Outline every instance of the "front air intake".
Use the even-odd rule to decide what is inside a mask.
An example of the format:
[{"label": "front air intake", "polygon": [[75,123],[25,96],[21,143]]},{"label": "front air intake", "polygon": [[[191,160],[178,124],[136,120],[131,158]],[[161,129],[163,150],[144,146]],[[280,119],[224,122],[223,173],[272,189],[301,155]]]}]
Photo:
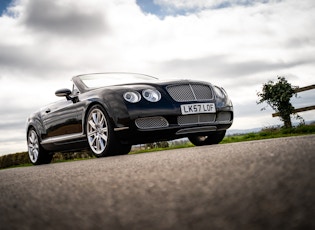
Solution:
[{"label": "front air intake", "polygon": [[159,116],[155,117],[153,117],[139,118],[135,120],[135,122],[136,126],[140,129],[149,129],[164,128],[169,126],[169,124],[167,120],[163,117]]}]

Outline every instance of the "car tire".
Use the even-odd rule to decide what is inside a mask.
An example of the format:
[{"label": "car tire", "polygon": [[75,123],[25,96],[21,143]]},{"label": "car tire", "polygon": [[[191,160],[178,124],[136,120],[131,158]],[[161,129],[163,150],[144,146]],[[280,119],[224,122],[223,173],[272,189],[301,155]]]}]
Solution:
[{"label": "car tire", "polygon": [[119,143],[116,138],[114,133],[112,124],[110,121],[109,117],[101,105],[97,105],[92,106],[87,115],[86,126],[86,131],[87,139],[91,152],[97,157],[103,157],[115,155],[115,151],[116,147]]},{"label": "car tire", "polygon": [[211,132],[207,135],[202,136],[194,135],[189,136],[188,138],[192,144],[196,145],[194,146],[199,146],[216,144],[220,143],[223,139],[225,135],[226,131],[227,130],[221,130],[223,131],[219,131]]},{"label": "car tire", "polygon": [[132,146],[128,144],[119,144],[121,145],[117,145],[114,153],[116,155],[123,155],[128,154],[131,150],[131,148]]},{"label": "car tire", "polygon": [[33,165],[48,164],[52,161],[53,155],[54,154],[50,153],[44,149],[43,148],[40,144],[39,137],[35,129],[33,128],[31,128],[28,132],[27,138],[28,150],[29,159]]}]

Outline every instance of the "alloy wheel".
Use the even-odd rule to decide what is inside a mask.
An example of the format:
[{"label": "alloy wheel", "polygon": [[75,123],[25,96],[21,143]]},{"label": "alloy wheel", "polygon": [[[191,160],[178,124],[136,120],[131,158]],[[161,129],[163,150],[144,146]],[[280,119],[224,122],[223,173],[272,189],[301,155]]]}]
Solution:
[{"label": "alloy wheel", "polygon": [[35,131],[36,130],[31,129],[28,135],[28,147],[29,159],[30,159],[32,163],[36,163],[38,161],[39,153],[39,142],[37,134]]},{"label": "alloy wheel", "polygon": [[98,108],[93,108],[89,114],[87,121],[87,136],[88,142],[92,151],[97,155],[101,155],[105,150],[108,144],[108,136],[109,138],[108,126],[104,112]]}]

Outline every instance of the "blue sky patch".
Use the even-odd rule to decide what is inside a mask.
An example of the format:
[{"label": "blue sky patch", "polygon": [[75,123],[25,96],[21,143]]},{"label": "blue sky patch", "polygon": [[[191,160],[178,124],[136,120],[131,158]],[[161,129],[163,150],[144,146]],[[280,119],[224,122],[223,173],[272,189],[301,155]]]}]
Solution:
[{"label": "blue sky patch", "polygon": [[153,0],[136,0],[137,5],[139,5],[141,9],[144,13],[148,13],[158,15],[162,14],[162,9],[159,5],[155,4]]},{"label": "blue sky patch", "polygon": [[[149,14],[153,14],[157,16],[162,19],[166,16],[186,15],[198,12],[206,9],[210,9],[215,10],[233,7],[236,6],[242,6],[246,7],[253,6],[259,3],[266,4],[271,0],[223,0],[215,2],[207,2],[206,0],[204,5],[191,5],[186,7],[180,7],[176,8],[175,5],[170,3],[169,5],[165,4],[160,4],[154,0],[136,0],[137,5],[139,6],[144,13]],[[283,0],[275,0],[279,2]]]},{"label": "blue sky patch", "polygon": [[162,19],[167,16],[185,15],[185,14],[197,12],[193,9],[186,10],[184,9],[176,9],[172,7],[169,7],[169,8],[155,3],[154,0],[136,0],[137,5],[141,8],[142,12],[146,13],[147,14],[152,14],[157,16]]},{"label": "blue sky patch", "polygon": [[0,3],[0,15],[3,15],[5,12],[7,8],[11,3],[13,1],[9,0],[1,0]]}]

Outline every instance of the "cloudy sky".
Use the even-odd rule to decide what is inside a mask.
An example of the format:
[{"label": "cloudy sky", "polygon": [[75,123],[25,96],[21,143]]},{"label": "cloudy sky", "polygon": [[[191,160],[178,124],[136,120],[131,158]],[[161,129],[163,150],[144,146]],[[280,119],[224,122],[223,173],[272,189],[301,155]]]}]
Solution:
[{"label": "cloudy sky", "polygon": [[[77,74],[95,72],[117,71],[146,73],[163,79],[174,78],[186,78],[206,80],[224,87],[232,99],[235,111],[235,118],[232,129],[247,129],[281,124],[280,119],[271,117],[272,109],[261,111],[262,105],[257,105],[257,93],[268,80],[276,80],[278,76],[284,76],[293,86],[304,86],[314,84],[315,70],[315,0],[309,0],[178,0],[42,0],[1,0],[0,9],[0,155],[26,150],[25,131],[25,122],[28,115],[42,106],[59,99],[54,96],[55,89],[71,87],[70,77]],[[302,93],[293,102],[295,106],[314,105],[315,91]],[[315,120],[315,111],[311,111],[299,114],[306,120]]]}]

